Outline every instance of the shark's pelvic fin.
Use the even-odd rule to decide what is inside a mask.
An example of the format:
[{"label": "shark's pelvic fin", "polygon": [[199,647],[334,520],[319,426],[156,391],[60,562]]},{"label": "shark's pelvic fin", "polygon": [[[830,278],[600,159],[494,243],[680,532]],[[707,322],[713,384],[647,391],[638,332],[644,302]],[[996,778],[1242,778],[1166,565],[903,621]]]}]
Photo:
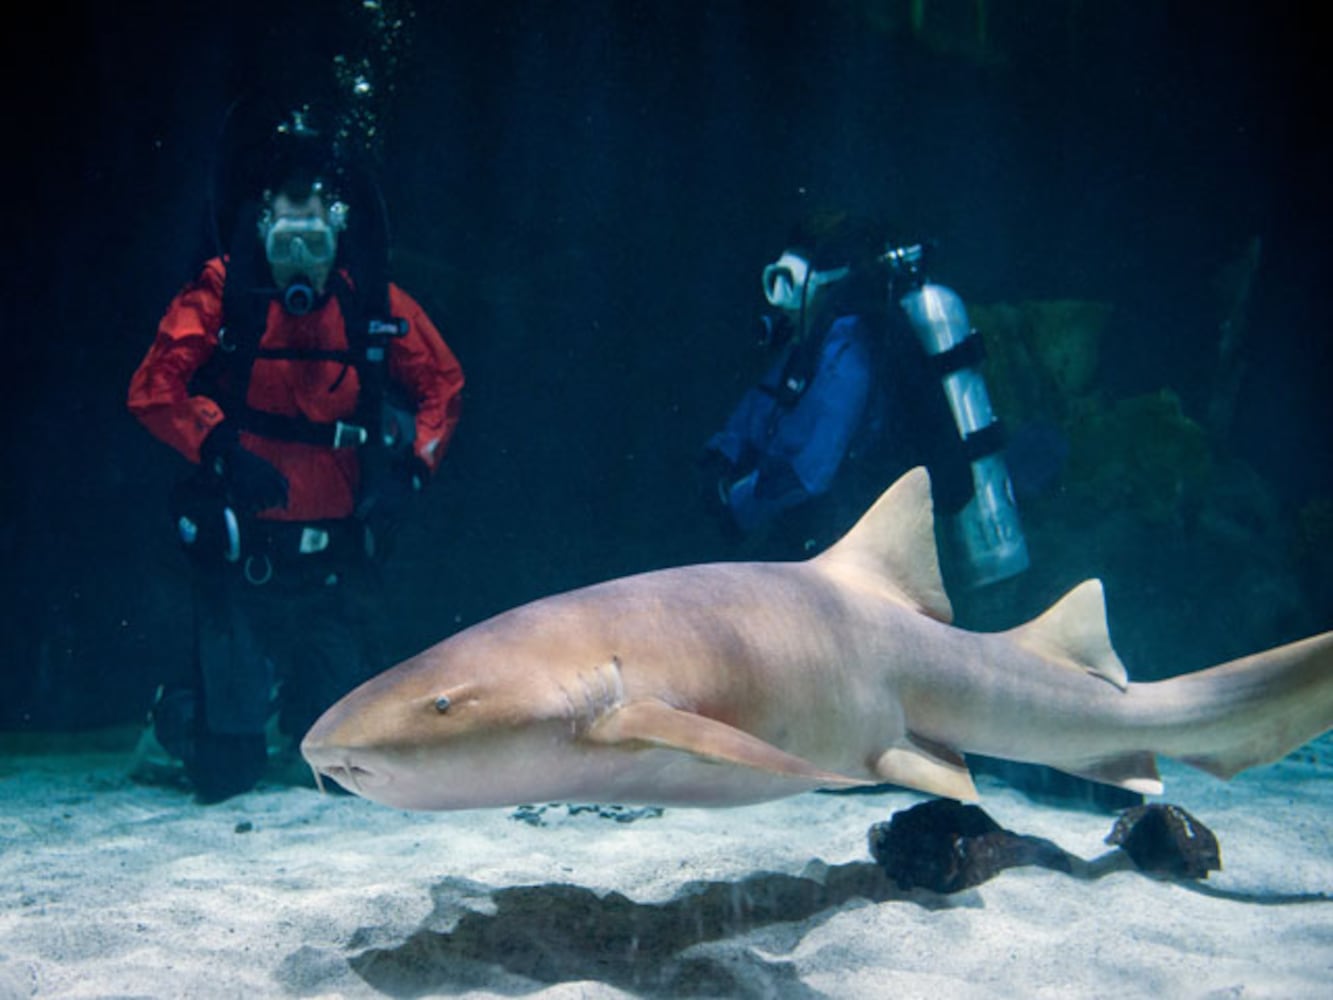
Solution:
[{"label": "shark's pelvic fin", "polygon": [[931,794],[962,801],[977,801],[979,797],[966,763],[962,755],[950,749],[915,738],[910,738],[910,742],[891,747],[883,752],[874,763],[874,771],[885,781]]},{"label": "shark's pelvic fin", "polygon": [[674,708],[660,701],[646,699],[627,703],[607,713],[582,735],[586,741],[603,744],[634,744],[676,750],[715,762],[749,768],[801,780],[811,788],[822,787],[848,788],[868,785],[872,782],[830,772],[739,729],[708,717]]},{"label": "shark's pelvic fin", "polygon": [[1106,617],[1103,587],[1098,579],[1090,579],[1078,585],[1039,617],[1010,631],[1009,635],[1016,644],[1052,662],[1088,672],[1106,680],[1123,690],[1128,689],[1129,681],[1126,669],[1112,647]]},{"label": "shark's pelvic fin", "polygon": [[954,614],[941,577],[934,527],[934,514],[929,475],[923,466],[904,474],[837,543],[811,561],[847,585],[876,590],[939,621],[950,624]]}]

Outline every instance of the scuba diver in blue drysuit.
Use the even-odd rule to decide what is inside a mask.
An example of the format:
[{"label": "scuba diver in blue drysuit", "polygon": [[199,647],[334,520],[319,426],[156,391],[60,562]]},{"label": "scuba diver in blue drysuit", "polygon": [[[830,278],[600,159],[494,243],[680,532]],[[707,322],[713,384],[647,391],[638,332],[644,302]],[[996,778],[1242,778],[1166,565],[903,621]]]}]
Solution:
[{"label": "scuba diver in blue drysuit", "polygon": [[1003,441],[977,368],[981,340],[973,334],[960,300],[952,291],[924,279],[921,247],[887,248],[878,229],[869,223],[842,220],[817,237],[807,229],[794,233],[781,256],[763,270],[764,294],[774,312],[761,323],[767,341],[783,348],[760,382],[746,392],[723,427],[705,445],[706,495],[727,529],[742,536],[793,517],[798,508],[811,508],[852,465],[869,487],[855,491],[856,513],[901,473],[920,464],[930,469],[936,510],[946,517],[950,547],[959,551],[958,572],[968,584],[981,585],[1022,572],[1028,556],[1003,459]]}]

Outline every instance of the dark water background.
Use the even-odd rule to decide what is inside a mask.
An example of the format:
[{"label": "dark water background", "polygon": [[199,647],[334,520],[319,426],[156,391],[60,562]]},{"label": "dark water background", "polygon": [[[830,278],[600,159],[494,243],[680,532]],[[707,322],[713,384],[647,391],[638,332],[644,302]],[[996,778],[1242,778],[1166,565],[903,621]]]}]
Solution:
[{"label": "dark water background", "polygon": [[[882,211],[905,234],[938,240],[935,274],[972,304],[1082,298],[1114,304],[1097,380],[1109,399],[1171,389],[1195,421],[1208,409],[1220,334],[1215,278],[1257,236],[1264,249],[1249,307],[1240,403],[1215,456],[1225,468],[1253,470],[1264,503],[1221,545],[1190,516],[1147,527],[1133,517],[1088,524],[1083,538],[1047,526],[1074,521],[1054,497],[1028,517],[1037,564],[1019,584],[958,603],[962,622],[984,626],[1017,623],[1086,575],[1106,579],[1114,640],[1137,677],[1176,673],[1333,625],[1333,432],[1330,428],[1329,145],[1323,38],[1303,4],[926,0],[915,30],[908,1],[784,3],[466,2],[417,5],[397,54],[382,181],[395,226],[396,277],[426,305],[467,369],[466,410],[454,447],[392,570],[394,653],[407,655],[464,625],[551,591],[658,566],[733,556],[696,503],[695,456],[762,362],[750,338],[760,271],[798,213],[827,204]],[[125,389],[166,303],[189,274],[200,240],[214,144],[227,105],[246,88],[326,76],[333,55],[374,52],[381,42],[360,3],[225,4],[37,5],[7,31],[5,189],[3,462],[0,729],[75,729],[141,719],[159,679],[185,670],[191,629],[185,572],[165,515],[165,492],[185,466],[124,412]]]}]

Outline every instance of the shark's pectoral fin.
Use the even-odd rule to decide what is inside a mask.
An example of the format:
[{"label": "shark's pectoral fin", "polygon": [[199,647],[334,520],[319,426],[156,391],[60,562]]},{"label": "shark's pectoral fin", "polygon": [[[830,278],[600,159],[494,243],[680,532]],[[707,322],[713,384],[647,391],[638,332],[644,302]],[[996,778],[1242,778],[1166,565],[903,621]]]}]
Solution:
[{"label": "shark's pectoral fin", "polygon": [[971,777],[969,769],[962,755],[951,749],[913,736],[910,742],[893,746],[884,751],[874,763],[874,771],[887,782],[935,795],[962,801],[977,801],[979,797]]},{"label": "shark's pectoral fin", "polygon": [[676,709],[660,701],[644,700],[627,703],[607,713],[581,735],[585,741],[609,745],[638,744],[681,751],[713,762],[740,766],[808,782],[810,787],[857,787],[873,783],[827,771],[733,726],[698,714]]}]

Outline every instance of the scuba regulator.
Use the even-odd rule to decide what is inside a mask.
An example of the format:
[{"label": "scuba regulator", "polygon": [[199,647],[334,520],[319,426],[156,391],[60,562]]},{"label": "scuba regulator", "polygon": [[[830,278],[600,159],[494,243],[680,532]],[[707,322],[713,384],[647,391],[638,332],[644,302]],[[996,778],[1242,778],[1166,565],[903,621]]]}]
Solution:
[{"label": "scuba regulator", "polygon": [[880,259],[889,272],[889,302],[902,310],[939,378],[971,471],[973,495],[953,521],[954,540],[966,561],[969,584],[979,587],[1019,574],[1029,566],[1029,556],[1005,459],[1002,426],[992,408],[984,379],[978,367],[985,356],[982,339],[970,325],[962,299],[951,289],[931,282],[924,276],[924,247],[919,244],[889,248]]}]

